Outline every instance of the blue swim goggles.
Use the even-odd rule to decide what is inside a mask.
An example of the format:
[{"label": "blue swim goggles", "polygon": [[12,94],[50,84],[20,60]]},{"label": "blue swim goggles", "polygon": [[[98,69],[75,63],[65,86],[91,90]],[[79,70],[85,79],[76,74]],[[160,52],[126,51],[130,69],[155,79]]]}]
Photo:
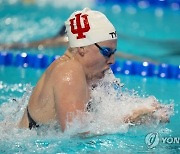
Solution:
[{"label": "blue swim goggles", "polygon": [[94,43],[96,46],[100,51],[103,56],[107,58],[110,58],[112,54],[113,54],[118,50],[116,49],[112,50],[111,48],[107,47],[102,47],[97,44],[98,43]]}]

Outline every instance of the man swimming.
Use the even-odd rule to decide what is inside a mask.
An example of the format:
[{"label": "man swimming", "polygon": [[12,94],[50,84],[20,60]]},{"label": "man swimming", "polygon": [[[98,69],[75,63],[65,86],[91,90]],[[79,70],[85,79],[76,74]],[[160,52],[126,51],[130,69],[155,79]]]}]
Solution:
[{"label": "man swimming", "polygon": [[[2,44],[0,42],[0,50],[8,50],[15,49],[19,50],[23,49],[38,48],[57,48],[63,46],[65,46],[64,47],[68,45],[68,40],[66,34],[66,29],[65,25],[63,25],[55,36],[46,38],[43,39],[30,42],[21,43],[19,42],[14,43]],[[153,63],[158,64],[158,61],[152,59],[147,57],[139,56],[127,53],[121,52],[117,52],[116,56],[120,58],[122,58],[132,60],[141,61],[145,61]],[[127,36],[123,34],[118,34],[121,38],[122,39],[128,39],[132,42],[131,37]]]},{"label": "man swimming", "polygon": [[[114,63],[114,53],[116,52],[117,40],[117,36],[116,31],[114,27],[111,22],[107,19],[105,15],[100,12],[91,10],[86,8],[81,11],[76,11],[69,17],[65,23],[68,37],[69,41],[69,47],[63,56],[62,56],[56,60],[50,65],[42,76],[33,90],[29,100],[28,105],[20,122],[19,125],[22,128],[27,128],[31,129],[37,127],[42,124],[47,124],[53,121],[58,121],[61,127],[61,131],[65,131],[67,127],[67,123],[72,122],[74,117],[78,116],[79,113],[87,113],[87,105],[90,99],[90,94],[91,88],[95,82],[104,77],[105,73],[110,67],[110,65]],[[130,121],[135,122],[141,115],[150,114],[158,109],[157,104],[148,108],[144,106],[142,106],[133,113],[124,119],[126,123]]]},{"label": "man swimming", "polygon": [[66,36],[65,29],[65,25],[63,25],[57,35],[53,37],[47,38],[40,40],[30,42],[22,43],[17,42],[17,43],[1,44],[0,45],[0,49],[4,50],[15,49],[22,49],[35,48],[44,47],[44,48],[48,47],[52,47],[67,46],[68,41]]}]

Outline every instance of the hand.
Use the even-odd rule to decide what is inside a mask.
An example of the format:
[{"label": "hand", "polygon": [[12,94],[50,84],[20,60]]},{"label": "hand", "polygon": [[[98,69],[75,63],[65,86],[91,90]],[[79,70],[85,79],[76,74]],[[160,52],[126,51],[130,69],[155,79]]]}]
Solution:
[{"label": "hand", "polygon": [[168,108],[166,107],[162,107],[160,108],[153,114],[153,118],[157,118],[156,119],[160,120],[160,122],[164,123],[169,122],[169,117],[170,115],[169,114],[170,112]]},{"label": "hand", "polygon": [[153,113],[155,113],[159,108],[160,110],[161,106],[154,98],[152,99],[151,97],[151,101],[154,101],[150,103],[152,104],[150,105],[149,103],[149,105],[145,103],[146,104],[139,104],[141,105],[136,108],[138,109],[133,110],[131,115],[127,116],[124,120],[127,124],[129,122],[132,123],[144,123],[143,121],[147,118],[143,118],[146,116],[146,117],[148,116],[149,117],[153,115]]},{"label": "hand", "polygon": [[129,116],[128,116],[124,119],[125,123],[129,123],[127,122],[134,123],[139,123],[141,121],[142,117],[144,117],[146,115],[152,115],[157,109],[157,107],[156,106],[142,107],[142,106],[138,109],[134,110],[132,114]]},{"label": "hand", "polygon": [[154,119],[156,119],[163,123],[169,122],[170,112],[169,107],[168,107],[158,104],[158,106],[151,106],[151,108],[145,108],[142,110],[138,110],[134,111],[132,115],[127,117],[126,117],[124,121],[127,123],[139,124],[146,123],[149,121],[149,122],[153,120]]}]

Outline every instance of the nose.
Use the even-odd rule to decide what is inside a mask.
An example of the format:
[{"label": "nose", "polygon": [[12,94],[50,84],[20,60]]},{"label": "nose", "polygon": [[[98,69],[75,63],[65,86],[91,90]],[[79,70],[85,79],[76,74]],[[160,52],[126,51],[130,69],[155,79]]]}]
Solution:
[{"label": "nose", "polygon": [[107,61],[107,64],[110,65],[115,63],[115,55],[113,53]]}]

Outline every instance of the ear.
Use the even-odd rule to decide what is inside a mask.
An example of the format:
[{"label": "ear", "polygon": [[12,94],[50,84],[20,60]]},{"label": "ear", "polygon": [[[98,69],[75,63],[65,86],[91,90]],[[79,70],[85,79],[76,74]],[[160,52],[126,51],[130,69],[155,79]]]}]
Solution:
[{"label": "ear", "polygon": [[78,47],[78,53],[83,57],[85,54],[85,48],[83,47]]}]

